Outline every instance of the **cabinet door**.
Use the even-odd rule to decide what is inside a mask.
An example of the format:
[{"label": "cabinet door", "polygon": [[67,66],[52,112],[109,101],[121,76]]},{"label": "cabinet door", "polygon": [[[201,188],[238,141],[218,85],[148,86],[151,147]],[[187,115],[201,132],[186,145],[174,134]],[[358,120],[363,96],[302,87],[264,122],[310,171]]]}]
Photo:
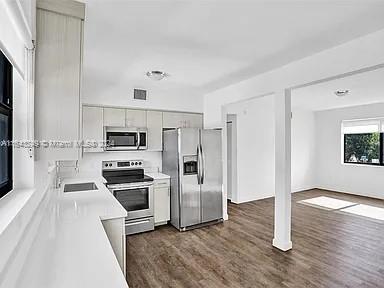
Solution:
[{"label": "cabinet door", "polygon": [[147,111],[143,110],[138,110],[126,109],[125,122],[125,126],[128,127],[134,127],[143,128],[147,127],[147,117],[146,115]]},{"label": "cabinet door", "polygon": [[157,111],[147,111],[147,120],[148,140],[147,142],[148,146],[148,150],[157,151],[162,151],[162,135],[163,123],[162,114],[164,113]]},{"label": "cabinet door", "polygon": [[41,140],[58,141],[65,144],[65,148],[59,148],[51,146],[46,149],[35,149],[37,159],[60,160],[77,160],[79,157],[79,149],[77,145],[68,146],[66,141],[74,141],[80,140],[80,90],[82,47],[82,37],[83,23],[80,19],[59,14],[45,10],[37,9],[36,20],[37,45],[36,50],[35,114],[35,135],[37,140]]},{"label": "cabinet door", "polygon": [[104,108],[104,126],[124,127],[125,127],[125,109],[115,108]]},{"label": "cabinet door", "polygon": [[166,224],[166,222],[170,220],[170,194],[169,196],[170,188],[168,187],[155,187],[154,190],[154,212],[155,224],[157,225]]},{"label": "cabinet door", "polygon": [[[82,127],[83,141],[94,141],[100,144],[104,137],[103,132],[103,108],[99,107],[95,107],[83,106],[83,125]],[[102,152],[104,151],[102,147],[99,146],[94,148],[84,148],[84,152]]]},{"label": "cabinet door", "polygon": [[184,113],[184,117],[185,125],[187,128],[203,128],[203,116],[204,115],[200,114]]},{"label": "cabinet door", "polygon": [[183,113],[173,112],[163,112],[163,128],[174,128],[185,127],[184,115]]}]

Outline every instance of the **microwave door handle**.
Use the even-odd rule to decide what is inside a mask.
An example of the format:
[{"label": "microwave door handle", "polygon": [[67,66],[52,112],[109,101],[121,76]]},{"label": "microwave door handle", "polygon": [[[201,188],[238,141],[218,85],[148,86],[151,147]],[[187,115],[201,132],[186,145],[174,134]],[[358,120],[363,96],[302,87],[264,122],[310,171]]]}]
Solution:
[{"label": "microwave door handle", "polygon": [[137,130],[137,150],[139,150],[140,146],[140,132],[141,131]]}]

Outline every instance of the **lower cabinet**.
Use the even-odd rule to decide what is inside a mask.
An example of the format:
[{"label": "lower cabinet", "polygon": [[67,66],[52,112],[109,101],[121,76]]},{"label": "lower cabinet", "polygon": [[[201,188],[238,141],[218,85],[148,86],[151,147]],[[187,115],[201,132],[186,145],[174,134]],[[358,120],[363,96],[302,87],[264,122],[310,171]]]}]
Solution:
[{"label": "lower cabinet", "polygon": [[124,274],[126,277],[126,245],[125,222],[125,218],[117,218],[115,219],[110,219],[102,221],[103,226],[113,250],[115,255]]},{"label": "lower cabinet", "polygon": [[154,212],[155,226],[163,225],[167,223],[170,219],[170,179],[164,179],[160,180],[160,179],[154,181]]}]

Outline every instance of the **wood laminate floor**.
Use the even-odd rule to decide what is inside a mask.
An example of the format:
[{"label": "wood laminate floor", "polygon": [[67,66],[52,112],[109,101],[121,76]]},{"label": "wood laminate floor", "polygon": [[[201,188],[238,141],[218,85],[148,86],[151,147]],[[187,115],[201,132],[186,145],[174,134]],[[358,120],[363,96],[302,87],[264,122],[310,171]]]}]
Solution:
[{"label": "wood laminate floor", "polygon": [[273,198],[238,205],[229,204],[228,210],[230,219],[221,224],[181,233],[170,226],[163,226],[152,232],[129,236],[127,238],[127,280],[130,288],[165,287],[293,287],[384,287],[384,222],[367,218],[321,209],[297,203],[297,201],[318,196],[326,196],[380,207],[384,207],[383,201],[379,200],[320,190],[313,190],[292,194],[292,232],[293,250],[284,253],[272,247],[273,229]]}]

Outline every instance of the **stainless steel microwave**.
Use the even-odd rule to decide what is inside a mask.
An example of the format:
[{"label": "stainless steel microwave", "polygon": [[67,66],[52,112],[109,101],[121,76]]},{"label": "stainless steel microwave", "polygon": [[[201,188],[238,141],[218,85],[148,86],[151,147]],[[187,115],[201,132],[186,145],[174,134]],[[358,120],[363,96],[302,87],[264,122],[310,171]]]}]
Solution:
[{"label": "stainless steel microwave", "polygon": [[107,143],[105,150],[110,151],[116,151],[137,150],[147,150],[147,129],[137,128],[111,127],[106,126],[108,127],[104,127],[105,135],[104,139]]}]

